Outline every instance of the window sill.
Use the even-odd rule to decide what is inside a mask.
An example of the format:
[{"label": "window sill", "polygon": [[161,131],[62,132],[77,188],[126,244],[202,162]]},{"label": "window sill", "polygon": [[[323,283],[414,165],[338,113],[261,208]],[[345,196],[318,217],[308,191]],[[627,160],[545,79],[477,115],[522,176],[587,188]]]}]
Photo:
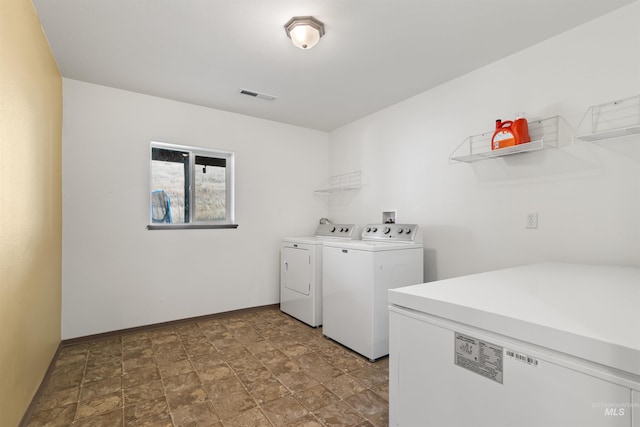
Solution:
[{"label": "window sill", "polygon": [[238,224],[168,224],[164,225],[147,225],[147,230],[175,230],[198,229],[234,229],[238,228]]}]

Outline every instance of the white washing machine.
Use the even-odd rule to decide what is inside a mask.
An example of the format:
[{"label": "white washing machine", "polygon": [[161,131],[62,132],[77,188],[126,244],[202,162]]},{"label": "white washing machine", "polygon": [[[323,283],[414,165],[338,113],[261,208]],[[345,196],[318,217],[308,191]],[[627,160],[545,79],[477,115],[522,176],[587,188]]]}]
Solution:
[{"label": "white washing machine", "polygon": [[280,297],[280,310],[304,322],[313,327],[319,327],[322,323],[322,243],[328,240],[347,241],[357,237],[355,224],[319,224],[314,236],[285,238],[281,240]]},{"label": "white washing machine", "polygon": [[423,283],[423,253],[422,238],[417,225],[395,224],[372,224],[365,227],[362,232],[361,240],[323,242],[323,334],[328,337],[363,355],[372,361],[388,354],[389,346],[387,295],[389,289]]}]

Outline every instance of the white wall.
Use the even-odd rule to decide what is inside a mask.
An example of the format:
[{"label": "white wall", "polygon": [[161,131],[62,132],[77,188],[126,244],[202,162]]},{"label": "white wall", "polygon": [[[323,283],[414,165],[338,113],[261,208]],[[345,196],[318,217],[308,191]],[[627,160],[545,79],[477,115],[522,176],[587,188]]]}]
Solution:
[{"label": "white wall", "polygon": [[[326,133],[90,84],[68,79],[63,79],[63,293],[62,338],[66,339],[160,322],[279,302],[279,240],[286,235],[311,235],[319,218],[327,215],[327,205],[312,193],[328,176],[328,137]],[[234,151],[236,155],[236,219],[239,229],[149,231],[145,228],[149,220],[149,141],[156,141]]]},{"label": "white wall", "polygon": [[[352,200],[336,203],[330,208],[330,216],[338,221],[380,222],[382,210],[398,209],[398,222],[418,223],[424,231],[426,281],[540,261],[551,260],[640,266],[640,137],[632,137],[602,146],[589,142],[564,148],[471,164],[450,164],[449,155],[466,137],[491,130],[495,119],[514,118],[516,112],[525,111],[530,119],[561,115],[575,128],[589,106],[640,94],[640,1],[629,6],[334,131],[330,133],[330,156],[331,174],[362,170],[364,186]],[[524,229],[527,212],[539,212],[539,229]]]},{"label": "white wall", "polygon": [[[449,164],[449,154],[468,136],[490,130],[496,118],[508,118],[523,110],[532,119],[561,115],[575,128],[588,106],[640,94],[640,1],[629,6],[327,134],[311,130],[71,80],[63,78],[63,339],[241,308],[278,303],[278,243],[285,235],[310,235],[318,218],[329,215],[335,221],[359,223],[380,222],[382,210],[398,209],[399,222],[419,223],[425,235],[425,281],[540,261],[555,260],[640,266],[640,136],[601,145],[590,143],[473,164]],[[236,151],[236,230],[148,231],[149,145],[149,140]],[[362,170],[364,187],[358,192],[330,196],[330,208],[312,193],[328,176]],[[526,213],[539,212],[539,229],[527,231],[524,227]]]}]

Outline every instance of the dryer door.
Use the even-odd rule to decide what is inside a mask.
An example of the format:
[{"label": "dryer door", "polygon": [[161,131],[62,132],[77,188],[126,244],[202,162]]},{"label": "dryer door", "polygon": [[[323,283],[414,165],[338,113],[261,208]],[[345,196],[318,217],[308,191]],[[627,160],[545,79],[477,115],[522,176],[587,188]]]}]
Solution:
[{"label": "dryer door", "polygon": [[311,283],[311,254],[309,250],[302,248],[284,247],[282,250],[282,285],[286,288],[307,296],[310,294]]}]

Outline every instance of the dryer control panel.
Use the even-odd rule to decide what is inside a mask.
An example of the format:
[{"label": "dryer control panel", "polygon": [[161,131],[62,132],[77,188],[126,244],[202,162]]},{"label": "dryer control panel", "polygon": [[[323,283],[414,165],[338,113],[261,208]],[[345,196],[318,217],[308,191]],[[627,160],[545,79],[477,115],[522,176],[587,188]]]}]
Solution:
[{"label": "dryer control panel", "polygon": [[347,239],[354,239],[356,234],[355,230],[356,228],[355,224],[320,224],[316,230],[315,237],[337,237]]},{"label": "dryer control panel", "polygon": [[407,224],[385,223],[383,224],[369,224],[364,227],[361,236],[362,240],[379,241],[388,241],[412,243],[422,243],[422,238],[417,224]]}]

